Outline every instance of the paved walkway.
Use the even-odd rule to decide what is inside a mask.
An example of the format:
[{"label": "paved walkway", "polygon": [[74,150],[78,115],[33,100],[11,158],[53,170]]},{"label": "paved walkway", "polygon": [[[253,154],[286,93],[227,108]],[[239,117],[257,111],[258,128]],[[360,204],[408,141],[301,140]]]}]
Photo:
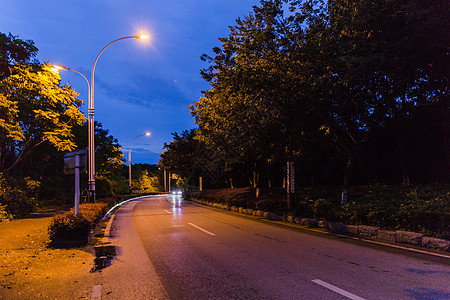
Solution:
[{"label": "paved walkway", "polygon": [[6,223],[0,223],[0,299],[91,299],[92,285],[101,284],[101,274],[89,272],[94,265],[93,261],[94,257],[89,248],[53,249],[47,247],[48,238],[47,229],[52,217],[57,212],[37,213],[25,219],[12,220]]}]

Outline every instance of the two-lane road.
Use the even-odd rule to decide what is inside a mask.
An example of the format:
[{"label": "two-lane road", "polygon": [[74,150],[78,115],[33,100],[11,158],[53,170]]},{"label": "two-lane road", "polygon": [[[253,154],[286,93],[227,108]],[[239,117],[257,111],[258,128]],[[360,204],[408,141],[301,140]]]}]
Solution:
[{"label": "two-lane road", "polygon": [[450,298],[450,272],[449,259],[435,258],[420,254],[411,254],[401,250],[392,250],[385,247],[368,245],[360,242],[303,231],[191,204],[173,196],[153,196],[125,204],[115,215],[112,243],[118,246],[119,253],[108,268],[103,270],[103,294],[108,299],[329,299],[443,299]]}]

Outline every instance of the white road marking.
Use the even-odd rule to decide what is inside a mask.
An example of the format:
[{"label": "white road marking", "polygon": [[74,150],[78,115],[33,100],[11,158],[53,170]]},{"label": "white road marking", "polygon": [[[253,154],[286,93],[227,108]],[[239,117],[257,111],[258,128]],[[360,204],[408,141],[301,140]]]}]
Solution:
[{"label": "white road marking", "polygon": [[171,214],[173,213],[169,211],[164,209],[165,212],[169,214]]},{"label": "white road marking", "polygon": [[200,227],[192,223],[187,223],[190,225],[208,234],[212,236],[213,236],[217,235]]},{"label": "white road marking", "polygon": [[111,236],[110,231],[111,233],[112,224],[115,217],[115,214],[113,214],[110,219],[105,230],[104,236],[109,237]]},{"label": "white road marking", "polygon": [[327,283],[321,280],[317,279],[311,281],[313,281],[313,282],[331,290],[348,298],[354,300],[365,300],[365,299],[348,292],[337,287]]},{"label": "white road marking", "polygon": [[102,290],[102,286],[100,285],[94,285],[92,288],[91,300],[101,300]]}]

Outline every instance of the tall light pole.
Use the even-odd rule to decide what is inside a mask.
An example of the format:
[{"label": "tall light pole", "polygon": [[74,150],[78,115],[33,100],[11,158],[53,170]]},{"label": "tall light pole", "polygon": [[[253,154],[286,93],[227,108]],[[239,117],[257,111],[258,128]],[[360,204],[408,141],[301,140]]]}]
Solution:
[{"label": "tall light pole", "polygon": [[149,35],[142,34],[141,35],[131,36],[120,38],[113,41],[106,45],[100,52],[97,56],[95,60],[92,68],[91,77],[90,96],[88,110],[88,147],[89,151],[88,156],[88,182],[90,195],[95,201],[95,143],[94,138],[95,134],[94,115],[94,74],[96,65],[99,58],[102,53],[112,44],[121,40],[133,38],[140,39],[148,39]]},{"label": "tall light pole", "polygon": [[130,192],[132,191],[132,187],[131,170],[131,148],[133,143],[137,138],[145,135],[146,136],[150,136],[150,132],[146,132],[148,133],[141,134],[135,137],[132,141],[130,145],[129,154],[128,162],[129,166],[129,186]]},{"label": "tall light pole", "polygon": [[[79,192],[80,180],[80,175],[79,171],[80,161],[79,162],[80,151],[78,151],[74,153],[75,171],[74,170],[75,176],[75,202],[74,211],[75,215],[79,215],[79,208],[80,196]],[[70,68],[63,65],[54,65],[52,69],[55,73],[59,73],[60,70],[64,70],[71,71],[75,72],[81,75],[86,80],[88,87],[88,102],[89,100],[90,85],[89,81],[85,75],[79,71]]]}]

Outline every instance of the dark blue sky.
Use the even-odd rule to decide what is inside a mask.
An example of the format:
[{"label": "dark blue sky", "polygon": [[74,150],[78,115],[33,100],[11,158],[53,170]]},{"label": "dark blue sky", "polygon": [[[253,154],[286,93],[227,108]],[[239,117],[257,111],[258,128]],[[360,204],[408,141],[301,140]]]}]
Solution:
[{"label": "dark blue sky", "polygon": [[[221,45],[217,38],[228,36],[230,25],[234,25],[236,18],[247,15],[254,5],[259,4],[259,0],[170,0],[163,1],[149,0],[88,0],[66,1],[42,0],[0,0],[0,32],[16,34],[22,39],[32,39],[39,50],[38,59],[42,62],[48,61],[53,64],[61,64],[84,73],[89,79],[93,62],[102,48],[115,39],[144,32],[151,36],[147,42],[133,39],[119,41],[108,48],[101,56],[97,64],[95,74],[95,120],[101,122],[119,142],[127,150],[133,138],[147,131],[152,133],[151,137],[140,137],[132,144],[132,163],[157,163],[164,142],[171,142],[171,133],[196,127],[186,107],[201,97],[201,91],[210,87],[201,77],[198,70],[208,66],[199,59],[203,53],[212,54],[212,48]],[[80,94],[80,98],[87,101],[87,84],[81,75],[68,71],[61,71],[62,84],[68,82]],[[87,115],[87,102],[83,106],[83,112]],[[123,151],[127,159],[128,153]]]}]

